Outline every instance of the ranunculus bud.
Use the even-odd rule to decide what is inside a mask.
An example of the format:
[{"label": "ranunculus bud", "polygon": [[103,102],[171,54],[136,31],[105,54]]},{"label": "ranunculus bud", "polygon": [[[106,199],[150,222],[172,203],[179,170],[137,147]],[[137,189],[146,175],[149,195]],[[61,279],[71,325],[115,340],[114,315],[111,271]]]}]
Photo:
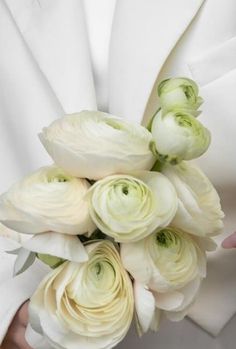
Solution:
[{"label": "ranunculus bud", "polygon": [[152,121],[151,130],[156,146],[157,151],[161,160],[169,162],[173,164],[179,163],[183,160],[190,160],[199,157],[207,150],[210,144],[210,132],[193,116],[185,111],[177,110],[164,114],[161,109],[156,115]]},{"label": "ranunculus bud", "polygon": [[158,95],[160,99],[160,103],[164,114],[175,109],[181,109],[186,111],[196,116],[198,114],[197,110],[204,100],[198,96],[198,92],[199,93],[197,84],[193,80],[186,78],[173,78],[164,80],[159,84],[158,89]]}]

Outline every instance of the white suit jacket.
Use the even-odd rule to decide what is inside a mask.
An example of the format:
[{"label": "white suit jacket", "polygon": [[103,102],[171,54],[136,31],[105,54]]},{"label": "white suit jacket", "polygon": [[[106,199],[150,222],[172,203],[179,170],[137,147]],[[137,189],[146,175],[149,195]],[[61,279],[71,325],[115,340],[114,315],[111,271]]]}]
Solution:
[{"label": "white suit jacket", "polygon": [[[157,108],[156,88],[158,81],[170,76],[189,76],[199,83],[204,100],[202,120],[211,130],[213,140],[210,150],[200,161],[202,167],[220,192],[223,208],[226,214],[225,227],[225,235],[236,228],[236,164],[235,160],[236,141],[234,137],[236,129],[235,100],[236,82],[236,0],[117,0],[110,43],[108,84],[109,96],[109,112],[136,122],[145,123]],[[0,0],[0,162],[2,166],[0,174],[0,191],[4,191],[15,181],[32,170],[51,162],[36,137],[41,128],[62,115],[84,109],[97,109],[97,104],[82,0]],[[224,251],[219,248],[217,252],[209,256],[208,279],[204,282],[199,299],[189,315],[193,320],[213,335],[217,335],[236,311],[236,255],[234,251]],[[1,253],[0,278],[0,341],[4,336],[17,308],[29,297],[46,271],[42,265],[36,265],[26,273],[14,279],[10,276],[13,258]],[[186,320],[179,325],[167,325],[157,337],[149,336],[148,343],[149,348],[155,347],[159,340],[167,349],[171,348],[171,330],[176,349],[188,347],[192,343],[187,334],[191,332],[191,338],[202,338],[201,346],[215,345],[215,339],[211,339],[193,324]],[[124,342],[127,347],[127,341],[138,347],[132,336]],[[168,331],[170,336],[165,335]]]}]

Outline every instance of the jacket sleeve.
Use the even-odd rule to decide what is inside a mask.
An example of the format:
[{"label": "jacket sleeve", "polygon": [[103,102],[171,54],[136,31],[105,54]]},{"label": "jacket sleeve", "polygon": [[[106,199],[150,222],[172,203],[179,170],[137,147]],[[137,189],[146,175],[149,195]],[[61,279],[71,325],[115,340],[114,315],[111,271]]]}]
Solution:
[{"label": "jacket sleeve", "polygon": [[12,321],[16,313],[19,308],[26,300],[30,298],[33,293],[42,279],[49,271],[48,267],[39,261],[35,262],[27,271],[15,277],[12,277],[15,256],[2,252],[0,252],[0,346],[7,332],[8,328]]}]

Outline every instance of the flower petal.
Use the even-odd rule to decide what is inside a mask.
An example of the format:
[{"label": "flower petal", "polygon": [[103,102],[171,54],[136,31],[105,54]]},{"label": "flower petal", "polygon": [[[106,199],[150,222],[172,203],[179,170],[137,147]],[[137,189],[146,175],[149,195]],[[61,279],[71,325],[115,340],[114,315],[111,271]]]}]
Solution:
[{"label": "flower petal", "polygon": [[183,296],[183,300],[181,304],[174,311],[166,312],[166,315],[169,320],[174,321],[179,321],[183,319],[187,313],[189,308],[193,303],[196,298],[197,295],[201,284],[201,278],[197,278],[191,282],[183,288],[184,289],[179,290]]},{"label": "flower petal", "polygon": [[213,236],[218,234],[222,231],[223,225],[222,218],[223,220],[224,215],[221,209],[220,199],[214,187],[204,173],[195,165],[183,161],[181,164],[175,166],[165,165],[162,171],[169,179],[174,186],[177,193],[179,203],[177,212],[172,223],[172,225],[185,231],[191,234],[203,237],[208,236]]},{"label": "flower petal", "polygon": [[0,252],[7,252],[13,250],[19,249],[22,246],[17,241],[7,237],[4,237],[0,236]]},{"label": "flower petal", "polygon": [[22,273],[28,269],[34,262],[36,257],[35,253],[34,253],[23,248],[20,248],[19,252],[14,265],[14,276],[18,275]]},{"label": "flower petal", "polygon": [[22,246],[26,249],[39,253],[48,254],[57,257],[76,262],[84,262],[88,260],[88,255],[83,245],[77,236],[57,233],[53,232],[48,232],[46,233],[38,234],[34,236],[30,239],[24,242],[23,242]]},{"label": "flower petal", "polygon": [[143,285],[135,281],[134,284],[134,296],[135,306],[138,324],[137,325],[139,332],[140,336],[141,335],[147,332],[151,325],[155,312],[155,299],[151,291],[150,291]]},{"label": "flower petal", "polygon": [[44,336],[41,335],[34,331],[30,325],[28,323],[25,334],[25,338],[27,342],[30,346],[31,347],[35,349],[53,349],[53,348],[49,343]]},{"label": "flower petal", "polygon": [[150,327],[151,330],[157,332],[159,329],[161,319],[162,311],[160,309],[156,308],[155,307],[155,311]]},{"label": "flower petal", "polygon": [[155,299],[156,308],[157,307],[160,309],[169,311],[171,310],[175,310],[175,309],[180,307],[182,304],[184,300],[184,296],[181,292],[175,291],[170,291],[172,292],[160,293],[154,293]]}]

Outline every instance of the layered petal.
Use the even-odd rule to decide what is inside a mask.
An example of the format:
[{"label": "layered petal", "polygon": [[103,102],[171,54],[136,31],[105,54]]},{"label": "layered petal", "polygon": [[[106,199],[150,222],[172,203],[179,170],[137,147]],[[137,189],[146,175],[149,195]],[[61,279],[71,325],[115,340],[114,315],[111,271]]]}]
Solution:
[{"label": "layered petal", "polygon": [[90,186],[88,182],[84,179],[78,179],[69,175],[59,168],[55,166],[48,166],[40,169],[14,185],[5,193],[0,198],[0,221],[8,227],[22,233],[29,234],[36,234],[49,231],[55,231],[60,233],[76,235],[94,231],[95,227],[89,215],[88,206],[85,196]]},{"label": "layered petal", "polygon": [[153,142],[152,136],[150,132],[140,125],[136,124],[132,124],[120,118],[98,111],[83,111],[79,113],[68,115],[55,121],[48,127],[43,129],[40,135],[40,139],[46,149],[57,165],[61,167],[71,174],[80,178],[99,179],[113,174],[122,173],[127,173],[137,170],[150,170],[155,161],[154,155],[151,150]]},{"label": "layered petal", "polygon": [[137,281],[149,287],[150,290],[162,293],[180,289],[186,285],[197,277],[205,278],[206,272],[206,258],[205,251],[193,236],[173,227],[168,227],[159,230],[144,239],[137,242],[122,244],[121,249],[121,256],[123,264],[133,277]]},{"label": "layered petal", "polygon": [[172,224],[177,227],[192,234],[204,237],[216,235],[222,231],[223,225],[222,218],[223,220],[224,215],[221,209],[220,199],[215,189],[209,180],[201,170],[195,165],[184,162],[183,161],[181,164],[174,166],[167,165],[163,167],[162,172],[170,179],[176,190],[178,197],[178,210]]},{"label": "layered petal", "polygon": [[172,110],[177,108],[185,110],[196,116],[198,115],[197,110],[203,102],[203,99],[199,95],[199,90],[197,84],[192,80],[188,78],[183,78],[172,78],[164,80],[159,84],[158,89],[158,95],[160,99],[161,108],[165,113]]},{"label": "layered petal", "polygon": [[151,130],[155,143],[157,152],[161,161],[169,162],[173,164],[179,163],[183,160],[189,160],[197,158],[206,152],[210,144],[210,133],[196,118],[186,111],[175,109],[165,114],[161,109],[154,118],[151,125]]},{"label": "layered petal", "polygon": [[66,262],[51,273],[44,279],[36,292],[31,299],[30,306],[30,322],[33,329],[38,333],[43,334],[52,347],[57,348],[66,348],[74,349],[78,348],[89,349],[111,348],[118,344],[125,336],[130,326],[133,316],[134,303],[132,285],[129,276],[122,266],[118,252],[112,243],[108,241],[102,241],[85,246],[90,259],[85,263],[80,263]]},{"label": "layered petal", "polygon": [[112,237],[119,242],[124,242],[137,241],[151,234],[156,228],[168,225],[175,215],[177,207],[176,194],[172,185],[168,179],[160,173],[144,171],[131,176],[127,175],[116,175],[107,177],[97,182],[89,189],[88,197],[90,204],[90,214],[97,227],[104,233]]},{"label": "layered petal", "polygon": [[[181,320],[187,313],[189,308],[194,301],[198,293],[202,280],[206,275],[206,247],[198,243],[198,239],[178,229],[172,227],[168,227],[163,229],[159,230],[143,240],[137,242],[124,244],[121,245],[121,258],[124,266],[134,278],[134,289],[136,310],[138,321],[138,329],[140,334],[144,333],[150,328],[154,330],[158,330],[161,313],[164,313],[170,320],[175,321]],[[153,308],[153,299],[155,299],[155,312]],[[145,306],[149,310],[145,314]]]}]

